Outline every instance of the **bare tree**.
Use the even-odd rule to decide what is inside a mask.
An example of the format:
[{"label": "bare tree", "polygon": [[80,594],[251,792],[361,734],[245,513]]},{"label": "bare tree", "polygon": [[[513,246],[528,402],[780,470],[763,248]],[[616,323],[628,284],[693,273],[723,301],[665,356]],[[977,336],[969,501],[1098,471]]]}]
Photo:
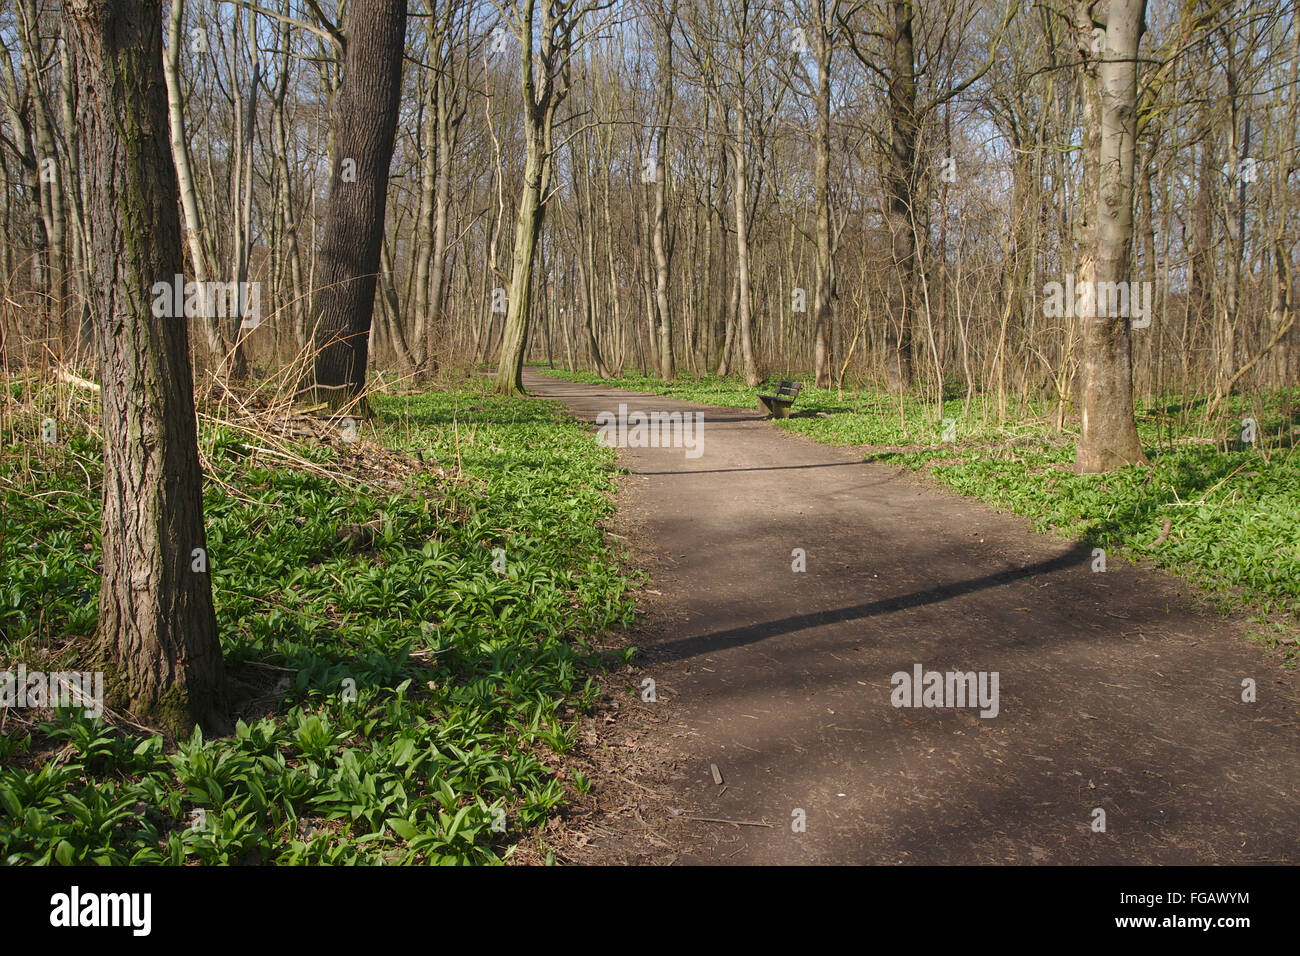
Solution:
[{"label": "bare tree", "polygon": [[421,193],[416,231],[415,304],[415,359],[420,367],[436,367],[437,353],[433,346],[439,333],[446,291],[449,218],[452,183],[452,151],[467,110],[465,85],[456,78],[457,65],[469,66],[471,50],[460,51],[467,39],[458,32],[468,33],[469,23],[464,6],[445,0],[440,8],[435,6],[424,20],[430,72],[427,82],[421,172]]},{"label": "bare tree", "polygon": [[659,39],[657,68],[659,75],[652,154],[654,161],[652,188],[654,196],[653,223],[651,231],[651,249],[654,261],[654,276],[657,349],[660,376],[667,380],[676,376],[673,335],[673,322],[670,283],[671,242],[668,237],[666,190],[667,186],[667,138],[674,100],[673,41],[673,25],[677,16],[677,1],[672,1],[654,9],[652,15]]},{"label": "bare tree", "polygon": [[501,9],[519,46],[525,154],[516,218],[507,311],[495,381],[498,390],[507,394],[523,392],[522,371],[533,302],[533,278],[537,248],[550,191],[555,159],[554,129],[557,111],[570,91],[571,59],[586,16],[608,4],[583,0],[543,2],[538,24],[538,0],[523,0],[516,6]]},{"label": "bare tree", "polygon": [[[401,87],[389,177],[381,184],[325,108],[347,101],[345,34],[325,15],[339,9],[356,30],[393,6],[275,0],[167,0],[164,6],[165,74],[189,270],[197,280],[266,279],[271,314],[288,317],[268,334],[240,335],[227,316],[206,316],[194,331],[237,369],[240,348],[259,372],[285,359],[280,345],[323,346],[322,368],[342,362],[330,394],[353,395],[365,367],[421,369],[503,356],[500,387],[517,390],[523,361],[545,359],[606,374],[637,366],[649,374],[809,374],[818,384],[910,386],[939,409],[948,372],[964,376],[969,410],[982,392],[1003,420],[1049,399],[1057,427],[1097,413],[1080,371],[1085,323],[1046,308],[1047,284],[1071,276],[1077,287],[1141,279],[1154,285],[1154,322],[1131,336],[1127,360],[1133,395],[1208,394],[1207,418],[1222,418],[1228,397],[1294,382],[1300,351],[1295,320],[1297,23],[1289,6],[1204,0],[1150,7],[1136,71],[1138,90],[1128,263],[1118,273],[1102,204],[1103,54],[1091,51],[1109,3],[960,0],[813,0],[812,4],[642,0],[590,17],[610,0],[473,4],[424,0],[403,55],[416,65]],[[5,348],[11,362],[76,362],[74,324],[88,338],[91,251],[83,136],[75,121],[74,60],[59,0],[16,0],[0,10],[0,260],[7,269]],[[383,240],[367,238],[383,211]],[[351,202],[346,223],[333,206]]]},{"label": "bare tree", "polygon": [[[204,228],[199,207],[195,178],[192,169],[189,139],[186,129],[181,71],[182,26],[185,6],[184,0],[172,0],[167,22],[167,43],[164,59],[164,76],[166,83],[172,159],[176,172],[184,217],[184,230],[189,249],[191,270],[195,282],[202,284],[207,282],[211,274],[204,249]],[[231,356],[234,347],[216,315],[205,312],[202,318],[209,349],[223,367]]]}]

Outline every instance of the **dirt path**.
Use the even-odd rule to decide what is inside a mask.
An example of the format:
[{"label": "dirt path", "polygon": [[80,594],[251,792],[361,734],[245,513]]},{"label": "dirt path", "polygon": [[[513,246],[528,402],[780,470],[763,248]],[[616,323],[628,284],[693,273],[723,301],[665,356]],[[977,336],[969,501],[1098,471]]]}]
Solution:
[{"label": "dirt path", "polygon": [[[530,392],[566,404],[588,422],[625,402],[631,411],[703,411],[703,455],[689,459],[681,448],[622,449],[621,521],[636,560],[652,574],[646,620],[636,635],[645,675],[656,681],[657,701],[627,708],[647,747],[629,749],[627,772],[647,799],[598,829],[593,852],[630,859],[747,863],[1228,863],[1300,861],[1300,702],[1293,676],[1241,635],[1241,626],[1198,611],[1186,584],[1111,557],[1107,573],[1094,573],[1088,549],[1031,532],[1024,521],[930,488],[910,474],[774,429],[752,413],[527,375]],[[894,707],[891,674],[923,670],[998,672],[998,714],[986,719],[972,708]],[[770,828],[689,821],[671,812],[767,823]],[[1258,702],[1241,701],[1245,678],[1256,681]],[[805,549],[807,571],[791,571],[795,548]],[[1106,832],[1092,832],[1097,807],[1105,811]],[[806,832],[794,831],[797,809],[806,817]]]}]

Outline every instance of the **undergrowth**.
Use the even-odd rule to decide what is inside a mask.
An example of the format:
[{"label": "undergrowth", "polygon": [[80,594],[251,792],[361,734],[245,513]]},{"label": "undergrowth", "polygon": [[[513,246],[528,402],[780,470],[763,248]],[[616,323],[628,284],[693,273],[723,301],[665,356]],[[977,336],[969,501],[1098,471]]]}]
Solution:
[{"label": "undergrowth", "polygon": [[[627,581],[599,526],[610,510],[612,453],[549,402],[499,399],[477,386],[372,400],[378,416],[360,429],[357,444],[301,442],[290,459],[259,447],[245,431],[208,423],[201,429],[210,574],[228,676],[244,713],[231,736],[207,739],[199,733],[176,744],[120,720],[63,710],[32,717],[20,709],[0,709],[0,861],[7,863],[492,863],[504,860],[560,807],[575,779],[564,766],[577,734],[576,720],[600,695],[594,676],[612,661],[593,647],[601,634],[632,619]],[[0,439],[0,668],[72,669],[95,628],[102,455],[97,438],[74,420],[59,421],[57,442],[42,442],[39,417],[17,416]],[[351,480],[368,448],[398,452],[412,466],[394,480]]]}]

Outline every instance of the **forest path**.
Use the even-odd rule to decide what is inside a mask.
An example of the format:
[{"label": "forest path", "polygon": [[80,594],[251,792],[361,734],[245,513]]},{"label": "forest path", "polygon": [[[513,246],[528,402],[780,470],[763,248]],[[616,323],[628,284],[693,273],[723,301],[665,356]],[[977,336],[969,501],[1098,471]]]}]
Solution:
[{"label": "forest path", "polygon": [[[635,562],[652,575],[635,634],[644,674],[656,681],[657,702],[626,705],[620,723],[641,723],[646,747],[625,751],[639,789],[658,790],[634,815],[610,806],[596,833],[592,857],[707,863],[1227,863],[1300,861],[1300,700],[1293,675],[1242,636],[1244,626],[1200,611],[1186,583],[1112,557],[1107,573],[1094,573],[1088,548],[1032,532],[1025,521],[933,488],[912,474],[772,428],[757,411],[731,410],[528,374],[529,392],[565,404],[585,421],[618,409],[704,413],[702,455],[691,459],[682,448],[620,448],[619,534],[627,536]],[[998,714],[984,719],[977,709],[891,706],[891,674],[925,670],[998,672]],[[770,828],[689,821],[672,810],[699,817],[766,822]],[[1241,701],[1246,677],[1257,683],[1257,703]],[[791,571],[795,548],[806,551],[806,573]],[[1105,810],[1106,832],[1092,832],[1096,808]],[[798,809],[805,815],[806,833],[793,830]]]}]

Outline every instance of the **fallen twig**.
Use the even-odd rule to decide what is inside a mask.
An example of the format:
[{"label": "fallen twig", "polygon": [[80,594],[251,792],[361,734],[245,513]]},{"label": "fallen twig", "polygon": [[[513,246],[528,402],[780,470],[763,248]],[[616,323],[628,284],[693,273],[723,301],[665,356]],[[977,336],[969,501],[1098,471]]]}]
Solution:
[{"label": "fallen twig", "polygon": [[673,815],[685,820],[696,822],[716,823],[733,825],[738,826],[750,826],[757,827],[772,828],[774,825],[764,822],[728,819],[720,818],[703,817],[685,814],[683,811],[672,810]]}]

